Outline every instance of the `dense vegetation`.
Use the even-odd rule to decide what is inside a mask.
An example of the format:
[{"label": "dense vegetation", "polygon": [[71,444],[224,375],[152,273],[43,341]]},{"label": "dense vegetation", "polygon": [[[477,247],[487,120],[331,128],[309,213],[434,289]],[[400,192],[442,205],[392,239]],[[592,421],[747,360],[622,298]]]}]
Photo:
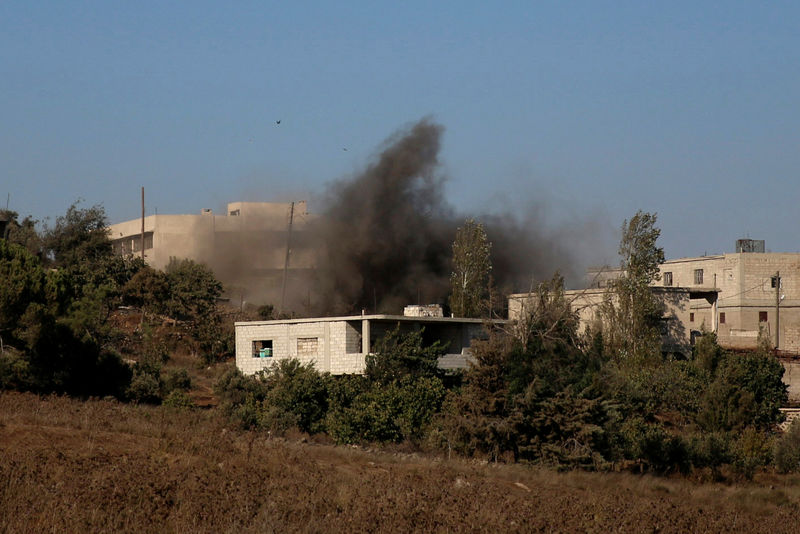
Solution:
[{"label": "dense vegetation", "polygon": [[338,443],[381,442],[406,442],[416,446],[495,461],[515,461],[598,470],[619,469],[667,473],[703,469],[716,478],[726,469],[748,478],[772,461],[783,472],[800,468],[800,438],[796,429],[781,437],[775,431],[783,416],[778,408],[788,400],[782,367],[765,342],[750,354],[735,354],[721,348],[712,332],[702,335],[690,355],[665,351],[661,345],[662,302],[649,289],[664,258],[656,243],[659,234],[654,215],[639,213],[624,224],[621,248],[623,276],[613,284],[599,324],[579,334],[578,318],[565,297],[561,277],[539,284],[523,317],[509,327],[490,327],[489,339],[473,345],[473,364],[464,374],[444,376],[434,364],[443,347],[423,347],[421,334],[390,334],[368,358],[365,376],[328,376],[296,361],[281,361],[264,373],[248,378],[233,370],[217,385],[224,412],[244,427],[280,432],[292,426],[307,432],[326,432]]},{"label": "dense vegetation", "polygon": [[[168,357],[168,350],[152,336],[151,320],[169,318],[180,323],[187,333],[186,339],[204,360],[213,361],[230,353],[230,344],[216,309],[216,301],[221,292],[221,285],[207,268],[190,261],[173,261],[164,273],[145,266],[139,257],[114,255],[107,233],[107,221],[103,207],[81,208],[73,204],[53,225],[37,232],[35,222],[29,218],[19,221],[16,212],[4,211],[0,215],[9,222],[4,239],[0,239],[0,317],[0,389],[10,389],[64,393],[81,396],[111,396],[138,401],[157,402],[172,393],[186,389],[186,377],[162,376],[162,366]],[[113,311],[126,304],[141,306],[145,312],[138,333],[138,349],[133,367],[122,361],[119,348],[126,341],[109,320]],[[180,402],[180,394],[172,394],[173,402]]]}]

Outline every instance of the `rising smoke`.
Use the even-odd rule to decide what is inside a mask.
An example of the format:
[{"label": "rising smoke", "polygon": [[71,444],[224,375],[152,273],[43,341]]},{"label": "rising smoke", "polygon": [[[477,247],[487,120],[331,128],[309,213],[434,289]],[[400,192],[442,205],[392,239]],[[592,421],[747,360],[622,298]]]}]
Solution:
[{"label": "rising smoke", "polygon": [[438,160],[443,127],[426,118],[391,137],[380,155],[359,175],[335,183],[329,189],[322,215],[310,229],[318,241],[319,258],[316,273],[313,310],[315,314],[342,314],[357,313],[364,309],[370,312],[399,313],[404,305],[412,303],[445,303],[449,292],[450,261],[456,228],[469,216],[482,221],[492,242],[493,277],[498,288],[506,292],[527,290],[533,279],[550,278],[557,269],[567,276],[574,261],[564,244],[561,230],[548,230],[539,211],[533,209],[522,215],[479,215],[456,214],[443,197],[444,178]]}]

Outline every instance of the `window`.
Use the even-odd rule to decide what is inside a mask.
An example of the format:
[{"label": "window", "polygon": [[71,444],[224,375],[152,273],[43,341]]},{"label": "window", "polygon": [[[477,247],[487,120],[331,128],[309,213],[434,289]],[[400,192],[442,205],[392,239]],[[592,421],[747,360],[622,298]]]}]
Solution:
[{"label": "window", "polygon": [[229,212],[229,215],[232,216],[238,216],[240,215],[240,211],[238,208],[237,210],[233,210]]},{"label": "window", "polygon": [[766,311],[760,311],[759,314],[759,322],[767,322],[768,320],[768,312]]},{"label": "window", "polygon": [[774,288],[778,287],[778,286],[780,282],[780,278],[776,276],[772,276],[771,279],[771,287]]},{"label": "window", "polygon": [[726,322],[726,316],[725,312],[720,312],[719,317],[719,323],[721,324],[725,324]]},{"label": "window", "polygon": [[695,315],[692,311],[690,314],[689,320],[690,322],[694,322],[694,315]]},{"label": "window", "polygon": [[253,341],[253,358],[269,358],[273,356],[273,345],[272,340],[259,340],[257,341]]},{"label": "window", "polygon": [[318,353],[318,338],[314,337],[315,338],[297,338],[297,356],[300,357],[316,356]]},{"label": "window", "polygon": [[663,285],[666,286],[672,286],[673,284],[673,277],[672,272],[664,272],[663,275]]},{"label": "window", "polygon": [[703,269],[695,269],[694,272],[694,284],[699,285],[703,283]]}]

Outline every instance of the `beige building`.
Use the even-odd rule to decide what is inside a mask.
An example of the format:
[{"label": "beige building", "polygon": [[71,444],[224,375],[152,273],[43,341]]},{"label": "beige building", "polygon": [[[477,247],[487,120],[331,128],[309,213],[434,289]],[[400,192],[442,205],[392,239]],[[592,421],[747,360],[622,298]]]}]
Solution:
[{"label": "beige building", "polygon": [[366,356],[371,353],[377,341],[396,328],[406,332],[423,329],[423,339],[426,344],[440,341],[446,344],[447,354],[439,359],[439,367],[450,370],[467,368],[469,358],[469,349],[473,340],[486,338],[485,321],[480,319],[449,318],[427,314],[423,316],[393,315],[366,315],[267,321],[235,322],[236,358],[237,368],[245,374],[254,374],[268,368],[277,360],[295,358],[304,363],[313,363],[317,371],[335,374],[355,374],[364,372]]},{"label": "beige building", "polygon": [[[735,253],[669,260],[660,266],[660,280],[654,284],[659,287],[684,288],[690,292],[689,311],[686,328],[695,335],[704,329],[717,333],[720,344],[730,348],[754,348],[761,329],[781,351],[800,354],[800,253],[778,253],[764,252],[764,241],[747,239],[737,241]],[[620,275],[620,269],[590,269],[588,276],[590,286],[597,288],[607,287],[609,281]]]},{"label": "beige building", "polygon": [[[225,215],[218,215],[207,209],[196,215],[151,215],[144,218],[144,260],[154,268],[165,269],[171,258],[190,259],[210,267],[225,287],[225,295],[238,305],[247,302],[258,304],[268,302],[278,304],[282,295],[284,270],[288,248],[290,252],[287,282],[290,294],[301,294],[301,291],[291,291],[292,287],[305,284],[315,263],[314,254],[305,227],[314,218],[308,213],[306,201],[291,203],[237,202],[228,203]],[[109,234],[114,250],[121,254],[140,254],[142,242],[142,219],[134,219],[109,226]]]},{"label": "beige building", "polygon": [[[690,315],[690,293],[688,289],[672,287],[668,288],[654,287],[653,291],[661,296],[666,306],[664,315],[662,319],[662,340],[664,352],[687,354],[691,352],[690,333],[687,326]],[[602,307],[609,299],[613,300],[613,296],[606,287],[580,290],[568,290],[564,292],[564,297],[570,304],[572,310],[577,313],[579,320],[579,332],[584,332],[588,326],[600,320]],[[529,293],[509,295],[508,302],[509,320],[517,320],[525,314],[529,313],[530,307],[535,305],[535,301]]]},{"label": "beige building", "polygon": [[716,332],[720,343],[731,348],[752,348],[756,346],[759,330],[763,329],[780,351],[800,353],[800,253],[737,252],[731,254],[670,260],[661,265],[661,279],[658,284],[667,287],[686,287],[692,291],[688,327],[695,332],[704,328]]}]

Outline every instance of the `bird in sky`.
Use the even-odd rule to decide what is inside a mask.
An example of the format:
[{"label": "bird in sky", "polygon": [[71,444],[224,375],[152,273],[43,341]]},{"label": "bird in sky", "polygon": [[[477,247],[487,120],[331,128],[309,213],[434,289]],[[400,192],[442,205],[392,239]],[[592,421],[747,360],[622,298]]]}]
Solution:
[{"label": "bird in sky", "polygon": [[278,125],[282,124],[281,123],[281,120],[277,120],[276,123]]}]

